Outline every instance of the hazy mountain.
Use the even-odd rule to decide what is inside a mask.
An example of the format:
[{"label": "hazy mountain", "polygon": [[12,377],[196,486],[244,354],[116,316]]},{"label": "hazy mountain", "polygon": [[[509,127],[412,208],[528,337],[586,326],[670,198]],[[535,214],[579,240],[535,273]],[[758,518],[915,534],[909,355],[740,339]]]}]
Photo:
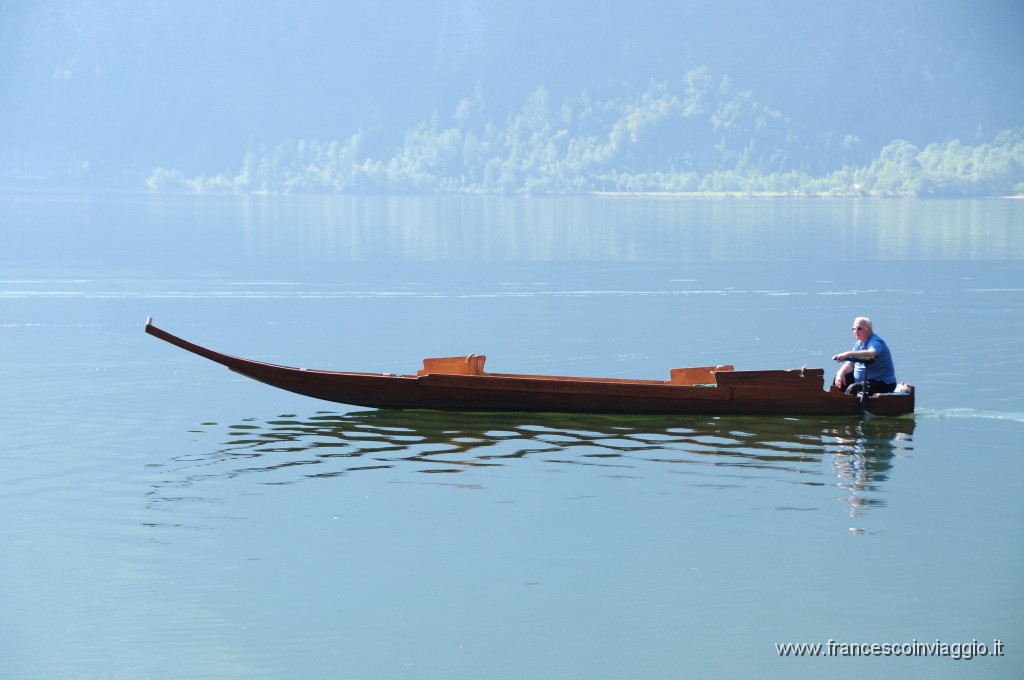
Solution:
[{"label": "hazy mountain", "polygon": [[450,119],[460,100],[477,92],[489,118],[500,123],[521,110],[533,91],[543,85],[553,106],[566,99],[643,91],[655,82],[683,94],[688,73],[700,67],[785,118],[788,130],[805,138],[808,155],[843,147],[842,160],[868,162],[886,144],[899,137],[919,145],[956,139],[970,144],[1024,124],[1024,4],[1016,0],[893,0],[884,2],[803,0],[654,2],[441,0],[269,0],[260,3],[237,0],[3,0],[0,4],[0,177],[85,177],[97,182],[137,185],[154,166],[171,167],[193,174],[236,170],[247,147],[293,139],[343,139],[365,130],[369,154],[401,146],[408,130],[435,114]]}]

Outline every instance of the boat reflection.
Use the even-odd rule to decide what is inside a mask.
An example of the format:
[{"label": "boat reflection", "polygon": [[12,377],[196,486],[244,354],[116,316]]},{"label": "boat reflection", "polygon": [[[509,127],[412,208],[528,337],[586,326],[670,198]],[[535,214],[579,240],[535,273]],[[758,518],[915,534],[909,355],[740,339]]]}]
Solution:
[{"label": "boat reflection", "polygon": [[[775,418],[641,417],[529,414],[469,414],[420,411],[361,411],[347,413],[319,412],[307,417],[284,415],[268,420],[249,419],[233,425],[206,423],[197,431],[199,452],[172,457],[161,466],[168,486],[192,486],[205,478],[259,475],[250,482],[265,484],[286,484],[386,470],[404,480],[456,474],[539,462],[546,466],[594,466],[600,474],[645,477],[661,472],[690,475],[690,482],[703,486],[744,484],[743,478],[822,486],[836,484],[852,516],[885,502],[879,493],[899,452],[912,451],[914,420],[901,418]],[[471,486],[485,484],[487,475],[473,474],[457,481]],[[216,437],[216,444],[206,445],[204,439]]]},{"label": "boat reflection", "polygon": [[912,451],[915,421],[911,419],[890,419],[878,418],[861,420],[855,423],[855,427],[839,428],[826,434],[832,441],[831,466],[839,488],[845,489],[847,494],[841,499],[848,504],[850,517],[860,517],[867,507],[885,505],[885,500],[877,494],[892,469],[894,458],[902,453]]}]

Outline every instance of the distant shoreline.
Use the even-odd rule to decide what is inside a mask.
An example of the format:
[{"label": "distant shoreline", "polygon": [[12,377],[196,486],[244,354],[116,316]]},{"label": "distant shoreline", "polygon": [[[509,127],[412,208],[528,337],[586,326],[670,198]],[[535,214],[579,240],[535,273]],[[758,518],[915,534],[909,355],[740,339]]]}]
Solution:
[{"label": "distant shoreline", "polygon": [[648,198],[773,198],[787,199],[802,198],[827,199],[919,199],[923,200],[938,199],[956,199],[960,200],[979,199],[1024,199],[1024,194],[1010,195],[906,195],[871,193],[851,194],[822,192],[812,193],[790,192],[747,192],[737,191],[735,192],[594,192],[588,195],[599,197]]},{"label": "distant shoreline", "polygon": [[807,193],[803,192],[693,191],[599,191],[575,193],[511,193],[507,194],[470,191],[432,192],[416,193],[336,192],[207,191],[168,191],[95,185],[91,186],[50,185],[39,178],[0,177],[0,194],[20,195],[132,195],[162,197],[242,197],[246,196],[263,197],[464,197],[523,198],[577,198],[581,197],[637,199],[762,199],[883,200],[916,199],[921,200],[1024,199],[1024,194],[1004,195],[913,195],[889,194],[866,191],[859,193],[825,192]]}]

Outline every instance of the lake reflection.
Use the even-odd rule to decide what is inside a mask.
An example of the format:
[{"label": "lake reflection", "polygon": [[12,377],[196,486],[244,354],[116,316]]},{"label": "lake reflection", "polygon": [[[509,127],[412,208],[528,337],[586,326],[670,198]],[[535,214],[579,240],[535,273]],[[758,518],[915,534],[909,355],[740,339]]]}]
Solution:
[{"label": "lake reflection", "polygon": [[[378,197],[344,196],[278,200],[273,197],[245,197],[238,208],[244,228],[244,248],[255,258],[277,258],[299,246],[290,256],[304,260],[364,260],[399,254],[406,260],[498,260],[543,261],[566,259],[604,261],[662,260],[686,261],[802,260],[815,258],[823,252],[868,259],[1020,259],[1024,254],[1012,228],[1018,212],[1011,201],[973,200],[898,201],[862,200],[836,202],[818,199],[722,199],[607,197],[514,198],[483,196]],[[928,238],[921,238],[921,224],[927,225]]]},{"label": "lake reflection", "polygon": [[[827,252],[832,260],[1024,260],[1024,242],[1018,238],[1022,214],[1020,203],[1009,199],[917,200],[732,199],[622,196],[529,198],[482,196],[118,196],[74,195],[66,196],[0,195],[0,223],[21,225],[20,229],[0,234],[0,258],[22,266],[33,262],[80,261],[138,265],[138,253],[145,253],[147,263],[190,268],[244,263],[416,261],[585,261],[592,262],[673,261],[681,262],[809,261]],[[65,224],[79,225],[75,231],[57,231]]]},{"label": "lake reflection", "polygon": [[[913,451],[914,419],[661,418],[543,414],[456,414],[421,411],[364,411],[342,414],[322,411],[306,417],[287,414],[268,420],[248,419],[230,426],[209,422],[194,431],[204,452],[176,456],[159,465],[161,481],[151,495],[151,506],[182,499],[174,489],[191,489],[212,478],[227,479],[246,477],[254,484],[279,485],[384,472],[403,481],[439,482],[441,476],[461,475],[443,482],[473,488],[487,486],[488,474],[471,474],[525,466],[562,467],[579,472],[585,467],[603,476],[648,477],[664,474],[682,474],[685,486],[715,489],[773,482],[802,485],[839,487],[851,516],[860,516],[867,507],[885,505],[880,493],[899,453]],[[806,509],[798,502],[778,510]]]}]

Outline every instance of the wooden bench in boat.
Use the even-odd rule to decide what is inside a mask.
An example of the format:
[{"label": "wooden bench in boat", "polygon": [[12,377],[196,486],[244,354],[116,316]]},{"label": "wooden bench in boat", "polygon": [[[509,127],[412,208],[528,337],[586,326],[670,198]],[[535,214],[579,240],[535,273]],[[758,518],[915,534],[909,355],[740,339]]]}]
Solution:
[{"label": "wooden bench in boat", "polygon": [[667,384],[685,386],[716,385],[716,374],[720,372],[730,372],[734,370],[733,365],[721,365],[670,369],[670,379],[666,381],[619,378],[593,378],[573,376],[536,375],[518,374],[494,374],[483,371],[487,355],[472,354],[464,356],[425,358],[423,362],[423,368],[417,371],[417,376],[440,375],[453,375],[534,378],[547,380],[615,382],[649,384]]},{"label": "wooden bench in boat", "polygon": [[486,359],[485,355],[472,354],[467,356],[428,358],[423,359],[423,368],[417,372],[418,377],[433,374],[458,375],[486,375],[483,369]]}]

